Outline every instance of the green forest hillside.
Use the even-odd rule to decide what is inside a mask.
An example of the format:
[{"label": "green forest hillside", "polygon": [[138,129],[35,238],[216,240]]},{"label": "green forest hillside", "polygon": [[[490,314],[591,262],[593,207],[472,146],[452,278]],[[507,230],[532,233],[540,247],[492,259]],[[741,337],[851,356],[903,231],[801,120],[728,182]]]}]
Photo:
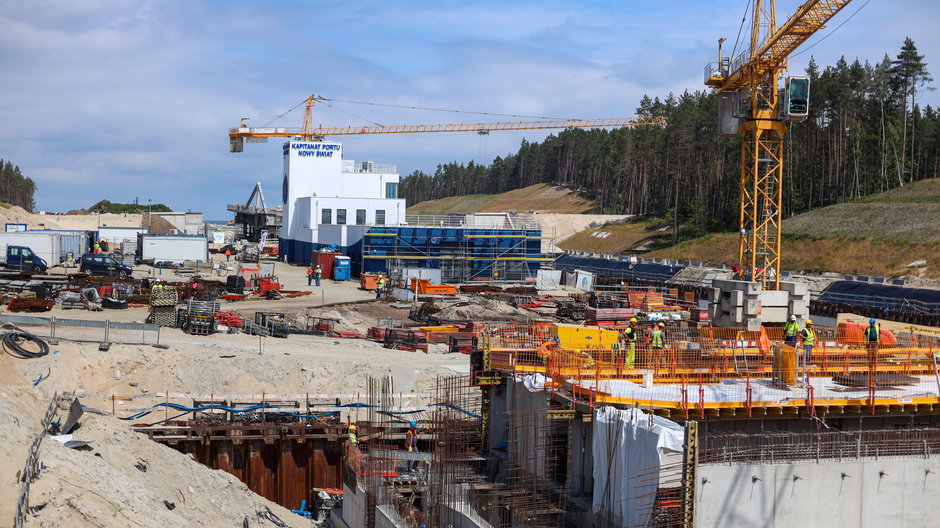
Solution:
[{"label": "green forest hillside", "polygon": [[[661,97],[644,97],[636,110],[638,117],[664,115],[669,125],[605,130],[567,130],[538,142],[523,141],[517,152],[495,158],[490,165],[442,163],[432,175],[417,171],[402,180],[401,195],[411,203],[457,196],[503,192],[543,183],[564,186],[595,202],[595,212],[660,217],[683,224],[685,238],[735,229],[738,220],[740,140],[719,137],[716,131],[717,102],[715,96],[703,90]],[[940,177],[940,111],[915,104],[918,95],[932,86],[926,61],[909,38],[893,59],[886,55],[874,62],[841,59],[835,64],[821,69],[812,59],[806,72],[812,82],[809,118],[791,125],[785,140],[785,169],[783,177],[783,216],[790,217],[818,208],[840,204],[926,179]]]}]

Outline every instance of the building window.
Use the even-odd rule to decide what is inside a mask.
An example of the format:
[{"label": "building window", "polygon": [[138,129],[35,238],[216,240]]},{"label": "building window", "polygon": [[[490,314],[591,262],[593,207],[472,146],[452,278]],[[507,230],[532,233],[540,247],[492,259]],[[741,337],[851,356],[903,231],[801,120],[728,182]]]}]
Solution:
[{"label": "building window", "polygon": [[376,210],[375,213],[375,224],[378,225],[384,225],[385,223],[385,210]]},{"label": "building window", "polygon": [[321,224],[332,224],[332,209],[328,208],[323,208],[321,214]]},{"label": "building window", "polygon": [[386,187],[385,198],[388,199],[398,199],[398,182],[392,183],[385,183]]},{"label": "building window", "polygon": [[336,223],[340,225],[345,225],[346,223],[346,209],[337,209],[336,214]]},{"label": "building window", "polygon": [[356,212],[356,225],[364,225],[366,222],[366,210],[364,209],[357,209]]}]

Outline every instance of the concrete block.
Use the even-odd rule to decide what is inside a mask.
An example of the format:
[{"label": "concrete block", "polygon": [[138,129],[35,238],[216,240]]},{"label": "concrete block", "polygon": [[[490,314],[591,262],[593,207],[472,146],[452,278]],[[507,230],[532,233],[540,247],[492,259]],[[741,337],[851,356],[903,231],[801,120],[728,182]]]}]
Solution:
[{"label": "concrete block", "polygon": [[781,290],[789,292],[792,295],[799,296],[808,295],[808,285],[806,282],[798,281],[781,281],[780,284]]},{"label": "concrete block", "polygon": [[744,302],[744,292],[740,290],[734,290],[729,292],[730,302],[733,306],[743,306]]},{"label": "concrete block", "polygon": [[748,331],[760,331],[761,325],[761,320],[757,318],[747,318],[745,322],[745,327],[746,325]]},{"label": "concrete block", "polygon": [[790,315],[788,307],[765,307],[762,308],[759,318],[763,323],[782,323],[786,321]]},{"label": "concrete block", "polygon": [[744,319],[744,311],[742,307],[738,307],[730,310],[722,310],[721,315],[728,318],[735,324],[740,324]]},{"label": "concrete block", "polygon": [[798,319],[807,315],[808,315],[808,311],[809,303],[801,300],[791,301],[788,306],[789,314],[797,315]]},{"label": "concrete block", "polygon": [[789,300],[789,292],[782,290],[774,291],[770,290],[761,292],[760,297],[764,307],[786,307]]},{"label": "concrete block", "polygon": [[745,302],[744,307],[744,313],[749,316],[755,316],[761,313],[762,308],[762,304],[760,300],[750,299]]},{"label": "concrete block", "polygon": [[716,303],[720,301],[721,289],[714,287],[710,287],[712,288],[708,288],[708,300],[713,303]]}]

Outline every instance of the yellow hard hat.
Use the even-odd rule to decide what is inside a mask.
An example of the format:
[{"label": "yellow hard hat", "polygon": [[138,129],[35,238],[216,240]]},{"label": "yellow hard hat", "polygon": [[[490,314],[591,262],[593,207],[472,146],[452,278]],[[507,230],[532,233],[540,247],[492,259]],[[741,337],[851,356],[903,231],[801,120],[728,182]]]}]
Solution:
[{"label": "yellow hard hat", "polygon": [[810,325],[814,324],[813,323],[813,321],[809,319],[808,318],[805,322],[805,324]]},{"label": "yellow hard hat", "polygon": [[630,322],[635,323],[637,322],[637,319],[636,318],[632,318],[631,317]]},{"label": "yellow hard hat", "polygon": [[357,426],[355,425],[350,425],[349,428],[349,430],[357,430]]},{"label": "yellow hard hat", "polygon": [[665,323],[661,322],[659,323],[659,327],[663,327],[664,328],[666,326]]}]

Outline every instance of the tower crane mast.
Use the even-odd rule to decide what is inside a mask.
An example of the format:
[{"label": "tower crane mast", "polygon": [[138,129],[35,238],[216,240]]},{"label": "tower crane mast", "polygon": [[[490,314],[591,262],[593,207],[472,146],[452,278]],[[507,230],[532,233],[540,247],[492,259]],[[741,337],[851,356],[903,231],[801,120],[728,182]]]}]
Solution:
[{"label": "tower crane mast", "polygon": [[786,71],[788,58],[792,52],[819,30],[852,0],[809,0],[800,5],[796,12],[781,25],[777,26],[775,0],[752,0],[750,47],[740,55],[732,58],[722,56],[721,44],[725,39],[719,41],[718,61],[706,66],[705,82],[719,97],[719,134],[742,137],[740,172],[739,245],[740,278],[761,283],[764,289],[780,289],[783,159],[783,139],[789,122],[803,120],[808,115],[809,81],[806,77],[788,77],[782,102],[779,87],[781,75]]}]

